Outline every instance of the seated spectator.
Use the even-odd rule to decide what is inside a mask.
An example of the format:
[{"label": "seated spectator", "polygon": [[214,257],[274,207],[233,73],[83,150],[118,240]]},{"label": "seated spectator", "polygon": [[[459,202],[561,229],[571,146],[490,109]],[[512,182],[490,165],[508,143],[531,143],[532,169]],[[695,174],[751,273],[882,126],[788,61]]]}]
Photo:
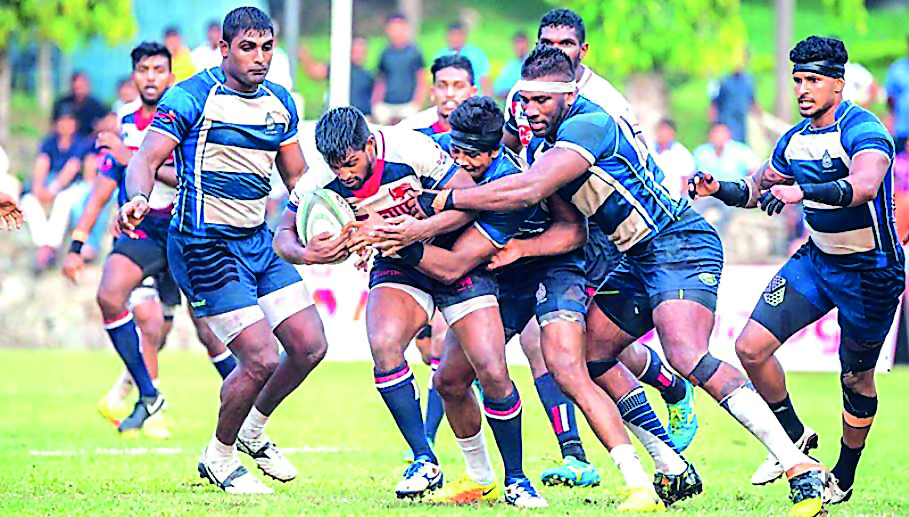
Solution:
[{"label": "seated spectator", "polygon": [[493,91],[491,79],[489,75],[490,69],[489,61],[485,53],[477,46],[467,43],[467,30],[464,24],[459,22],[455,22],[449,25],[446,35],[447,47],[440,50],[434,57],[434,59],[445,55],[452,54],[462,55],[470,61],[473,68],[478,88],[478,95],[488,94]]},{"label": "seated spectator", "polygon": [[[351,42],[350,86],[349,104],[357,108],[367,116],[372,116],[372,93],[374,85],[374,75],[364,68],[367,55],[367,39],[361,36],[354,36]],[[298,54],[303,70],[312,80],[325,80],[329,78],[330,68],[328,64],[315,61],[307,47],[301,47]]]},{"label": "seated spectator", "polygon": [[164,44],[171,53],[172,72],[174,76],[175,83],[188,78],[195,74],[197,70],[193,64],[192,53],[184,44],[177,28],[175,27],[170,27],[165,30],[164,37]]},{"label": "seated spectator", "polygon": [[410,25],[402,14],[394,14],[387,19],[385,30],[389,44],[381,54],[372,97],[373,116],[378,124],[392,125],[419,112],[425,101],[428,90],[425,79],[426,71],[422,52],[412,41]]},{"label": "seated spectator", "polygon": [[58,249],[62,245],[73,207],[84,199],[85,190],[80,183],[82,160],[86,150],[86,143],[77,133],[78,122],[73,109],[64,105],[59,108],[54,124],[53,132],[41,143],[35,165],[30,190],[22,199],[21,204],[33,242],[38,247],[35,265],[36,271],[46,270],[53,265]]},{"label": "seated spectator", "polygon": [[191,55],[193,67],[198,71],[218,66],[222,63],[223,58],[221,52],[220,46],[221,34],[221,24],[216,21],[211,21],[208,26],[206,36],[206,41],[192,51]]},{"label": "seated spectator", "polygon": [[718,122],[711,125],[708,135],[708,142],[696,148],[693,153],[696,169],[711,173],[717,180],[734,181],[743,178],[755,170],[759,163],[757,157],[747,145],[732,139],[730,130],[725,124]]},{"label": "seated spectator", "polygon": [[654,159],[665,175],[664,185],[673,197],[680,197],[685,195],[687,191],[687,180],[695,173],[695,163],[692,155],[687,148],[676,140],[676,125],[672,119],[663,119],[658,124],[656,130],[656,142]]},{"label": "seated spectator", "polygon": [[56,120],[59,116],[61,110],[65,105],[77,121],[77,133],[84,138],[90,135],[97,120],[106,115],[109,110],[104,104],[91,95],[91,84],[88,78],[83,72],[77,71],[71,75],[71,92],[56,101],[53,107],[53,119]]}]

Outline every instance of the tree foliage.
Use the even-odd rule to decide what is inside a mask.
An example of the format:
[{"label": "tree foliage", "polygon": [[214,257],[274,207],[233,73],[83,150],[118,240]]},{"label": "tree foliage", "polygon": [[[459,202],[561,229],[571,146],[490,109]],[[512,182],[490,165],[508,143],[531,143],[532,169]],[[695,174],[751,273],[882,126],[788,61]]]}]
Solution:
[{"label": "tree foliage", "polygon": [[119,42],[132,36],[136,28],[132,7],[132,0],[0,0],[0,48],[5,47],[14,39],[25,40],[36,38],[51,42],[65,50],[70,50],[94,36],[100,36],[111,44]]}]

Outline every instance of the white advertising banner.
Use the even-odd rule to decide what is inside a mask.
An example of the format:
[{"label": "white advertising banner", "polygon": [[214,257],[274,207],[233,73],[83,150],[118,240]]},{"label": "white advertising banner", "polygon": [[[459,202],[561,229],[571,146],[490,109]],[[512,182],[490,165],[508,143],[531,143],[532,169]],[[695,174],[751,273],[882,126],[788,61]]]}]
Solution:
[{"label": "white advertising banner", "polygon": [[[354,269],[352,260],[343,264],[332,266],[309,266],[300,268],[315,299],[323,320],[329,344],[328,360],[371,360],[365,330],[365,313],[368,290],[368,274]],[[731,265],[724,269],[719,292],[715,324],[710,343],[710,353],[739,367],[734,348],[735,340],[745,325],[763,289],[778,270],[778,265],[765,266]],[[799,332],[787,341],[776,354],[786,371],[839,371],[838,347],[840,331],[834,310],[823,318]],[[878,371],[888,371],[892,366],[896,340],[896,323],[893,323],[878,364]],[[509,362],[526,363],[519,346],[514,344],[508,347]],[[654,331],[642,337],[641,342],[661,352],[659,341]],[[407,354],[408,360],[419,361],[419,353],[411,346]]]}]

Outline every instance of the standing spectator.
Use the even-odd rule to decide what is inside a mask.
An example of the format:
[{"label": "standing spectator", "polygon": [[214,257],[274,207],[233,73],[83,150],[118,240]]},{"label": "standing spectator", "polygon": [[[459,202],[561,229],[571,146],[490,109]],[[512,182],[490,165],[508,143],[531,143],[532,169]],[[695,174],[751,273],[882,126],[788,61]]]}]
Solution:
[{"label": "standing spectator", "polygon": [[446,35],[446,39],[448,47],[442,49],[435,55],[434,59],[448,54],[459,54],[464,56],[470,61],[474,71],[478,86],[478,95],[483,95],[487,92],[493,91],[490,75],[490,67],[488,59],[484,52],[478,47],[471,44],[467,43],[467,31],[465,26],[459,22],[455,22],[449,25]]},{"label": "standing spectator", "polygon": [[206,34],[206,41],[192,51],[191,55],[192,63],[196,71],[200,71],[221,65],[223,59],[220,48],[221,32],[221,24],[215,20],[209,23]]},{"label": "standing spectator", "polygon": [[[372,116],[372,95],[374,84],[374,79],[372,74],[364,68],[367,55],[367,39],[361,36],[354,36],[351,43],[350,94],[350,105],[356,107],[367,116]],[[301,47],[299,51],[299,58],[304,72],[311,78],[315,80],[325,80],[329,77],[330,69],[328,64],[315,61],[307,47]]]},{"label": "standing spectator", "polygon": [[732,139],[730,128],[722,123],[713,123],[708,134],[708,142],[696,148],[693,154],[696,169],[708,172],[715,178],[722,181],[735,181],[743,178],[749,174],[759,165],[757,157],[747,145]]},{"label": "standing spectator", "polygon": [[165,30],[164,37],[164,44],[170,52],[172,57],[171,61],[175,82],[178,82],[190,77],[196,73],[196,69],[193,63],[192,53],[184,44],[177,28],[175,27],[170,27]]},{"label": "standing spectator", "polygon": [[513,36],[512,40],[515,57],[507,62],[498,76],[495,81],[493,91],[495,96],[503,98],[507,97],[512,88],[520,78],[520,74],[521,68],[526,57],[529,52],[529,39],[525,32],[520,31]]},{"label": "standing spectator", "polygon": [[[909,135],[909,57],[905,57],[896,61],[890,66],[886,79],[885,87],[891,118],[892,131],[896,140],[896,149],[904,149]],[[909,43],[909,37],[906,42]]]},{"label": "standing spectator", "polygon": [[845,83],[842,93],[844,100],[849,100],[863,107],[867,108],[878,99],[880,87],[869,70],[860,64],[848,61],[845,65],[844,79]]},{"label": "standing spectator", "polygon": [[57,120],[61,115],[61,111],[65,106],[77,120],[77,131],[79,135],[85,137],[91,134],[97,120],[106,115],[109,110],[98,100],[91,95],[91,84],[87,76],[80,70],[71,75],[71,93],[57,100],[53,107],[53,119]]},{"label": "standing spectator", "polygon": [[130,78],[120,79],[118,83],[117,92],[117,98],[112,107],[112,111],[115,113],[119,112],[125,106],[137,100],[139,95],[135,85]]},{"label": "standing spectator", "polygon": [[[35,265],[37,271],[43,271],[53,264],[57,251],[62,243],[73,207],[82,201],[85,193],[78,181],[86,146],[77,133],[78,122],[73,109],[67,105],[61,105],[58,110],[53,131],[41,144],[34,168],[30,192],[23,196],[21,206],[26,217],[33,243],[38,247]],[[49,207],[49,212],[45,212],[45,207]]]},{"label": "standing spectator", "polygon": [[734,140],[741,143],[746,143],[746,135],[747,117],[749,110],[760,115],[761,111],[755,100],[754,82],[752,77],[746,70],[748,56],[746,52],[738,64],[734,72],[722,78],[717,85],[711,100],[709,117],[711,122],[720,122],[728,127]]},{"label": "standing spectator", "polygon": [[272,20],[274,42],[272,58],[266,79],[283,87],[289,92],[293,92],[293,81],[289,57],[284,49],[279,47],[279,25],[277,21]]},{"label": "standing spectator", "polygon": [[382,52],[372,97],[373,113],[378,124],[393,124],[420,111],[426,98],[427,88],[425,77],[426,70],[422,52],[411,42],[411,29],[405,17],[400,14],[394,14],[387,19],[385,30],[389,44]]},{"label": "standing spectator", "polygon": [[687,180],[695,173],[695,163],[692,155],[685,146],[676,140],[676,125],[672,119],[663,119],[657,124],[656,135],[655,162],[665,174],[664,185],[673,197],[677,198],[683,196],[687,189]]}]

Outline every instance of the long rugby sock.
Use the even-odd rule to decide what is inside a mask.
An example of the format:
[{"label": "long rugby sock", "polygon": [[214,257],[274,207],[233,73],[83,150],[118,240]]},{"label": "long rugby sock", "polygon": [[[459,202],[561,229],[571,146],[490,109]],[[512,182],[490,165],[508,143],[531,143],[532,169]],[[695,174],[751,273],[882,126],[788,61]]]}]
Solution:
[{"label": "long rugby sock", "polygon": [[400,431],[413,452],[414,458],[425,457],[437,464],[438,460],[431,448],[425,434],[419,399],[419,390],[411,370],[405,361],[400,365],[388,371],[374,371],[375,383],[379,392],[390,411]]},{"label": "long rugby sock", "polygon": [[517,479],[526,478],[522,465],[521,403],[520,397],[517,388],[513,385],[511,394],[501,399],[494,399],[487,395],[484,399],[484,409],[489,424],[492,430],[505,467],[505,484],[507,485]]},{"label": "long rugby sock", "polygon": [[733,391],[719,404],[726,410],[758,439],[780,463],[784,471],[788,471],[797,464],[813,461],[798,449],[775,418],[767,405],[749,382]]},{"label": "long rugby sock", "polygon": [[477,435],[464,439],[456,438],[465,460],[465,470],[468,477],[472,480],[482,485],[487,485],[495,481],[495,474],[494,474],[486,445],[482,428]]},{"label": "long rugby sock", "polygon": [[428,381],[428,385],[426,414],[424,426],[424,431],[429,441],[435,443],[436,436],[444,415],[444,408],[442,399],[438,392],[433,388],[433,377],[439,366],[440,362],[440,358],[436,357],[432,357],[430,361],[430,373]]},{"label": "long rugby sock", "polygon": [[805,427],[798,417],[788,394],[786,398],[780,402],[772,403],[767,402],[771,410],[786,432],[790,439],[794,442],[798,441],[803,435],[805,431]]},{"label": "long rugby sock", "polygon": [[648,364],[639,378],[640,381],[659,390],[664,401],[668,404],[676,404],[684,399],[686,392],[683,379],[670,371],[664,366],[658,354],[650,347],[644,346],[649,353],[649,359]]},{"label": "long rugby sock", "polygon": [[864,446],[856,448],[851,448],[841,441],[841,448],[838,460],[831,472],[836,476],[840,489],[847,490],[853,486],[856,471]]},{"label": "long rugby sock", "polygon": [[534,381],[536,389],[558,440],[563,458],[571,455],[580,461],[587,462],[585,452],[582,446],[577,427],[574,405],[560,389],[551,374],[547,372]]},{"label": "long rugby sock", "polygon": [[651,480],[642,467],[640,460],[633,446],[629,444],[624,444],[613,448],[609,452],[612,459],[623,477],[626,486],[635,487],[652,487]]},{"label": "long rugby sock", "polygon": [[236,359],[230,351],[228,350],[217,356],[210,358],[213,365],[223,380],[235,369],[238,363]]},{"label": "long rugby sock", "polygon": [[104,326],[115,348],[134,380],[139,391],[141,397],[155,397],[157,393],[142,356],[140,344],[140,337],[131,312],[126,311],[112,321],[105,321]]},{"label": "long rugby sock", "polygon": [[620,399],[616,404],[626,425],[644,446],[653,459],[657,471],[665,474],[676,475],[683,473],[687,467],[685,460],[679,455],[660,421],[647,400],[643,388],[639,386]]}]

